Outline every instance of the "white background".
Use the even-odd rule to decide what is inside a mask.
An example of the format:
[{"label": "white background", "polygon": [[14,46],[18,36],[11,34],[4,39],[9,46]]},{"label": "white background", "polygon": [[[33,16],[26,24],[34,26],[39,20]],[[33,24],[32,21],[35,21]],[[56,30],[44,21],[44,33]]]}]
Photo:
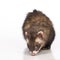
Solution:
[{"label": "white background", "polygon": [[[58,0],[0,0],[0,60],[60,60],[60,1]],[[22,28],[23,22],[25,18],[27,13],[31,11],[33,11],[33,9],[36,9],[41,11],[47,15],[52,21],[54,25],[56,33],[56,36],[51,48],[51,50],[39,52],[41,53],[36,56],[30,56],[27,52],[29,51],[26,51],[26,43],[23,37],[22,32]]]}]

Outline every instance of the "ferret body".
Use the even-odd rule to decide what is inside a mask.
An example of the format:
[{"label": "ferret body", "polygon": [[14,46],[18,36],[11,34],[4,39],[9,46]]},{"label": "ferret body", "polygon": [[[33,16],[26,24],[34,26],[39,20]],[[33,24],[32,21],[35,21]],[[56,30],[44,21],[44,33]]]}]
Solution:
[{"label": "ferret body", "polygon": [[55,36],[55,31],[53,25],[51,21],[46,15],[41,12],[42,11],[33,10],[33,12],[29,12],[26,17],[25,21],[24,21],[22,29],[23,29],[23,33],[24,37],[26,40],[28,48],[31,54],[32,55],[36,55],[40,50],[45,49],[50,49],[50,48]]}]

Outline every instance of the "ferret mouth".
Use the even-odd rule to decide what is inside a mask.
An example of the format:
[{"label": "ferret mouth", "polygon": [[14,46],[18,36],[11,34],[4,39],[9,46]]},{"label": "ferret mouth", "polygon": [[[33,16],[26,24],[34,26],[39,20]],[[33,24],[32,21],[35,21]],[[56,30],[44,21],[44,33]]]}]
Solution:
[{"label": "ferret mouth", "polygon": [[34,56],[38,53],[39,53],[40,50],[41,50],[42,46],[39,48],[40,49],[36,51],[32,51],[32,53],[30,50],[30,54],[33,56]]},{"label": "ferret mouth", "polygon": [[35,51],[31,52],[30,50],[30,54],[33,56],[34,56],[40,51]]},{"label": "ferret mouth", "polygon": [[39,53],[39,52],[41,49],[37,50],[36,52],[36,50],[31,52],[30,50],[30,53],[33,57],[34,56]]}]

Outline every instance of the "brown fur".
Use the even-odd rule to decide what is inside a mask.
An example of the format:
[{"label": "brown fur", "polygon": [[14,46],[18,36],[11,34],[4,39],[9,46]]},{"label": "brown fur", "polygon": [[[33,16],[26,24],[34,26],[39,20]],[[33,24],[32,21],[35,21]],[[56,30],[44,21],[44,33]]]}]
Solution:
[{"label": "brown fur", "polygon": [[[25,19],[22,29],[23,27],[23,34],[26,40],[27,37],[29,40],[29,44],[28,48],[31,50],[34,50],[35,41],[36,37],[38,37],[43,38],[41,39],[45,41],[44,47],[43,45],[42,49],[46,48],[50,48],[50,46],[54,39],[55,35],[55,33],[52,22],[51,21],[47,16],[40,11],[34,10],[33,12],[29,12],[27,15],[26,19]],[[40,31],[43,31],[44,33],[45,34],[40,34],[38,35],[36,34]],[[25,32],[27,32],[27,35],[25,35]]]}]

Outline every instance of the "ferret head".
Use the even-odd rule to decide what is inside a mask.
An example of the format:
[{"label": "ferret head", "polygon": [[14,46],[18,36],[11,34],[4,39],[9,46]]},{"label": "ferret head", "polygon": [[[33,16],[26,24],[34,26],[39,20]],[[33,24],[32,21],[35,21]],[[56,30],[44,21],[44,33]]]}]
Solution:
[{"label": "ferret head", "polygon": [[43,31],[40,31],[36,33],[30,32],[32,33],[25,32],[27,45],[31,55],[35,55],[40,51],[43,46],[44,46],[45,42],[43,38],[44,38],[44,37],[43,33],[44,35]]}]

